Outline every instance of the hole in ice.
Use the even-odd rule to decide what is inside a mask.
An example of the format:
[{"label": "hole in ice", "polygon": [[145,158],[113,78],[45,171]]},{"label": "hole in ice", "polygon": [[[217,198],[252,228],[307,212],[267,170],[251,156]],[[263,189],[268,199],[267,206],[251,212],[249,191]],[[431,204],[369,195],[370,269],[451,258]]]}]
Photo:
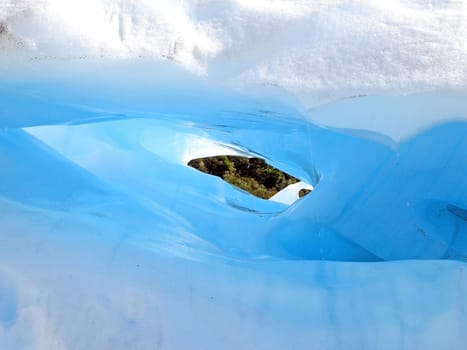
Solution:
[{"label": "hole in ice", "polygon": [[227,155],[213,156],[193,159],[188,162],[188,165],[202,172],[219,177],[233,186],[240,188],[259,198],[282,202],[288,204],[292,204],[295,200],[304,196],[311,192],[312,188],[311,186],[302,182],[298,179],[291,175],[266,163],[264,159],[255,157],[251,157]]}]

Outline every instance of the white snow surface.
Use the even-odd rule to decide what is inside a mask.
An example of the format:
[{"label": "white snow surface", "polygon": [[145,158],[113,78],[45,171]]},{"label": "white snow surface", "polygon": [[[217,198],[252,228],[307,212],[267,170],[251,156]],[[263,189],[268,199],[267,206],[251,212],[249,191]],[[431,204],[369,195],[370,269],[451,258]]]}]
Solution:
[{"label": "white snow surface", "polygon": [[272,87],[284,90],[299,98],[306,108],[340,98],[372,94],[397,94],[451,87],[467,87],[467,2],[462,0],[390,0],[386,1],[370,0],[351,1],[337,0],[158,0],[154,1],[96,0],[1,0],[0,5],[0,20],[6,32],[0,40],[1,47],[33,59],[78,59],[86,57],[146,57],[173,61],[196,74],[205,75],[229,85],[244,88]]}]

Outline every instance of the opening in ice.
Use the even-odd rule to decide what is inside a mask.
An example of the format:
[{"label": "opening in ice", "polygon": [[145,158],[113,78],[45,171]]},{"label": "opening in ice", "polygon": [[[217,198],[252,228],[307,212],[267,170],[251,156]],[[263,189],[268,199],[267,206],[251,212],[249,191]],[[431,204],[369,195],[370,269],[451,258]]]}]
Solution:
[{"label": "opening in ice", "polygon": [[[293,176],[283,171],[268,164],[264,159],[256,157],[237,156],[227,155],[191,159],[188,163],[188,165],[202,172],[219,177],[234,186],[242,189],[257,197],[264,199],[270,199],[274,201],[285,202],[286,204],[304,196],[311,192],[312,187]],[[284,200],[287,196],[288,200]]]}]

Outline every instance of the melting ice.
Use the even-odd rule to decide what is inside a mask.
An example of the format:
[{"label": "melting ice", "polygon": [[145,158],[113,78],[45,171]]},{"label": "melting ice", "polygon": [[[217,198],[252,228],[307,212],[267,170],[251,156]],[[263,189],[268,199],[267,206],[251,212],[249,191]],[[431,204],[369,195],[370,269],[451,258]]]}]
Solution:
[{"label": "melting ice", "polygon": [[[467,291],[467,156],[466,3],[462,1],[425,2],[407,1],[381,5],[369,0],[353,4],[341,1],[205,1],[151,1],[7,1],[0,4],[0,218],[0,349],[392,349],[396,348],[459,349],[465,348]],[[187,166],[187,160],[220,152],[257,156],[313,186],[315,191],[290,205],[259,199]]]}]

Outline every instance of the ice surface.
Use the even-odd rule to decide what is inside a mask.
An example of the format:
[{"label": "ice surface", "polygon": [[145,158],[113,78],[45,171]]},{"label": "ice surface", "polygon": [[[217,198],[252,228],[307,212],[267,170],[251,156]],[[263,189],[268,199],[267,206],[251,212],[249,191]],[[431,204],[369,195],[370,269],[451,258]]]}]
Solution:
[{"label": "ice surface", "polygon": [[[344,1],[64,1],[1,1],[0,5],[0,163],[0,350],[83,349],[465,349],[467,297],[467,89],[466,3],[462,1],[363,1],[351,3]],[[263,200],[186,166],[191,158],[219,154],[256,155],[314,187],[313,193],[294,202]]]}]

